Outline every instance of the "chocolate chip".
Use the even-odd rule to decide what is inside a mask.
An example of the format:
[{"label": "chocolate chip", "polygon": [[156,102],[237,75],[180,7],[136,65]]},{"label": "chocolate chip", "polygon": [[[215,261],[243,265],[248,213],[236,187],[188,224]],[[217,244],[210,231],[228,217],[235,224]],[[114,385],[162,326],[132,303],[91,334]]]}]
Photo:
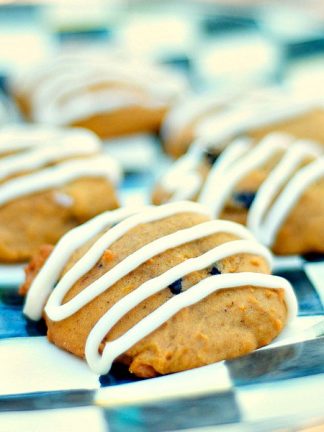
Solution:
[{"label": "chocolate chip", "polygon": [[255,197],[255,193],[253,192],[248,191],[244,191],[242,192],[234,193],[233,196],[233,200],[242,207],[249,209],[251,206]]},{"label": "chocolate chip", "polygon": [[182,278],[181,278],[177,280],[168,286],[172,294],[177,295],[181,293],[182,289]]},{"label": "chocolate chip", "polygon": [[206,150],[205,153],[205,157],[208,163],[212,166],[218,158],[219,156],[219,154],[212,153],[211,151]]},{"label": "chocolate chip", "polygon": [[216,266],[213,266],[210,271],[210,274],[213,275],[220,275],[221,273]]}]

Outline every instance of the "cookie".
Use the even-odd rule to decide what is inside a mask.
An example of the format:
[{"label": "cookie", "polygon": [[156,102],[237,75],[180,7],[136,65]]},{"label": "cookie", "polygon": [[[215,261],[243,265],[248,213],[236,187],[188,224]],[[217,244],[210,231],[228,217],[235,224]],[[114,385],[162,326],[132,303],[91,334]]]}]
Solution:
[{"label": "cookie", "polygon": [[110,157],[101,153],[101,144],[97,137],[89,131],[78,129],[48,128],[32,126],[11,125],[0,130],[0,262],[16,263],[28,260],[43,243],[55,244],[64,233],[107,209],[116,209],[119,205],[115,188],[121,176],[118,164]]},{"label": "cookie", "polygon": [[14,97],[23,114],[28,118],[37,122],[61,126],[75,126],[87,128],[93,131],[102,138],[107,138],[143,132],[157,132],[163,117],[169,108],[174,102],[185,90],[186,84],[182,78],[167,70],[129,60],[109,56],[104,52],[100,54],[86,53],[78,53],[62,54],[50,61],[14,79],[11,86]]},{"label": "cookie", "polygon": [[160,182],[153,194],[153,201],[158,204],[181,199],[192,199],[207,205],[215,216],[245,224],[261,242],[280,255],[301,254],[311,252],[324,253],[324,159],[321,146],[309,141],[299,140],[287,134],[273,133],[260,140],[245,138],[234,140],[214,162],[211,156],[196,149],[175,164],[169,172]]},{"label": "cookie", "polygon": [[270,343],[296,315],[296,300],[291,286],[285,279],[270,275],[271,256],[266,248],[257,243],[247,229],[233,222],[212,220],[206,207],[196,203],[182,202],[158,207],[150,207],[139,210],[127,208],[105,213],[66,234],[52,251],[43,265],[45,251],[35,257],[27,271],[27,280],[21,291],[27,294],[24,312],[30,319],[37,320],[44,314],[48,330],[48,339],[59,347],[85,359],[94,372],[106,375],[114,361],[126,364],[131,372],[140,377],[149,377],[181,371],[242,355]]}]

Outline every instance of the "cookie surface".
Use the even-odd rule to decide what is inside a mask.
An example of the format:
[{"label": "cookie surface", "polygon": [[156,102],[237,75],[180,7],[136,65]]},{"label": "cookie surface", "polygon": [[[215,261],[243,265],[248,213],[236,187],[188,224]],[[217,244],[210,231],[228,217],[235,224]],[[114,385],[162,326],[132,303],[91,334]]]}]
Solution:
[{"label": "cookie surface", "polygon": [[[109,370],[109,361],[105,362],[107,356],[117,357],[110,359],[127,364],[131,372],[143,378],[185,370],[245,354],[272,341],[282,330],[291,314],[287,283],[282,279],[268,275],[270,268],[265,251],[253,241],[238,240],[243,249],[236,249],[237,239],[251,237],[242,227],[226,222],[211,221],[205,210],[196,204],[184,203],[155,208],[141,214],[143,222],[136,214],[123,221],[131,227],[110,243],[107,237],[114,238],[114,231],[122,229],[123,222],[82,245],[67,260],[58,277],[60,289],[55,288],[45,308],[45,317],[48,328],[48,338],[56,345],[81,357],[86,356],[89,365],[102,374]],[[25,313],[37,320],[42,309],[40,304],[33,301],[38,290],[44,290],[41,280],[55,263],[59,244],[33,281],[36,266],[44,261],[36,258],[27,272],[30,276],[23,289],[28,292]],[[78,266],[78,261],[90,259],[99,243],[102,252],[88,271],[82,271],[64,294],[54,293],[61,289]],[[90,299],[70,315],[68,309],[91,288],[92,292],[97,284],[100,293]],[[189,305],[185,303],[186,296],[195,294],[202,297]],[[169,316],[171,304],[181,303],[180,309]],[[155,327],[160,315],[165,308],[168,317]],[[62,306],[54,306],[54,297],[63,295]],[[167,275],[179,268],[177,280],[168,279]],[[137,300],[129,310],[125,303],[130,296]],[[124,311],[116,322],[112,315],[121,307]],[[159,279],[161,287],[153,294],[148,287],[157,284]],[[150,330],[145,329],[144,320],[152,321]],[[94,338],[100,344],[92,353]],[[98,347],[103,355],[102,359],[96,359]],[[110,330],[105,333],[106,319],[110,322]],[[214,262],[212,258],[213,254],[224,257]],[[230,250],[219,255],[222,245]],[[207,283],[205,290],[199,287],[200,282]],[[107,248],[103,249],[103,240],[106,236]],[[198,234],[205,229],[210,235]],[[205,264],[196,264],[202,259],[207,260]],[[162,208],[165,214],[157,217]],[[102,338],[94,335],[98,330]],[[140,222],[133,226],[134,219]],[[115,279],[116,272],[121,275]],[[101,320],[103,328],[99,330]],[[43,292],[41,296],[47,301]]]}]

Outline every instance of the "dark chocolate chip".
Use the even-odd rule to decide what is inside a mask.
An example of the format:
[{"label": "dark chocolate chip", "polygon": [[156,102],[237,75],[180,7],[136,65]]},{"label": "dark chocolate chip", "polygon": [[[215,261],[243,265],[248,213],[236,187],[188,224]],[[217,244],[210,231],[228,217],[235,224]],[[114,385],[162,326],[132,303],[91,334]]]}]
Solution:
[{"label": "dark chocolate chip", "polygon": [[250,208],[252,204],[255,197],[255,192],[245,191],[244,192],[234,193],[233,195],[233,199],[236,203],[245,208],[248,209]]},{"label": "dark chocolate chip", "polygon": [[210,274],[213,275],[220,275],[221,273],[216,266],[213,266],[210,271]]},{"label": "dark chocolate chip", "polygon": [[181,293],[182,289],[182,278],[181,278],[177,280],[168,286],[172,294],[177,295]]},{"label": "dark chocolate chip", "polygon": [[205,150],[205,157],[208,163],[212,166],[218,158],[219,156],[219,154],[213,153],[212,152],[207,150],[206,152]]}]

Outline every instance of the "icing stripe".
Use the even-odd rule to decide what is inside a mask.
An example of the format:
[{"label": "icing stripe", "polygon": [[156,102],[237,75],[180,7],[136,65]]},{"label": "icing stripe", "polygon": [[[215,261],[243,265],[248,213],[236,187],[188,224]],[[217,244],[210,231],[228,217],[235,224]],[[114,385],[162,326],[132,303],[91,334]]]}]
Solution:
[{"label": "icing stripe", "polygon": [[86,177],[104,177],[116,184],[119,181],[121,174],[119,166],[112,158],[107,155],[90,157],[85,160],[76,160],[65,162],[59,164],[21,177],[15,178],[6,182],[0,186],[0,205],[4,205],[13,200],[30,194],[58,187],[75,180]]},{"label": "icing stripe", "polygon": [[264,221],[263,234],[262,239],[266,245],[272,245],[276,237],[278,231],[281,225],[287,217],[289,213],[306,189],[316,182],[324,177],[324,158],[322,157],[301,169],[288,183],[273,205],[270,209]]},{"label": "icing stripe", "polygon": [[222,177],[231,164],[235,162],[250,148],[252,143],[250,139],[246,138],[236,139],[232,144],[226,151],[222,152],[210,171],[203,187],[199,195],[198,202],[205,204],[209,203],[212,195],[216,193],[215,189],[215,185],[218,185]]},{"label": "icing stripe", "polygon": [[15,174],[26,171],[38,169],[59,160],[73,157],[89,155],[96,153],[100,150],[100,142],[96,139],[91,139],[86,135],[80,134],[80,136],[76,136],[72,134],[61,140],[57,140],[55,144],[37,148],[0,159],[0,180]]},{"label": "icing stripe", "polygon": [[201,150],[198,145],[193,145],[186,155],[175,162],[172,167],[161,180],[161,184],[166,190],[172,194],[170,201],[175,202],[181,200],[185,200],[193,198],[198,191],[202,182],[202,178],[198,172],[197,173],[198,166],[202,156]]},{"label": "icing stripe", "polygon": [[207,117],[204,121],[199,124],[196,130],[196,136],[210,140],[214,140],[230,138],[247,132],[252,129],[256,129],[264,127],[268,125],[275,125],[295,117],[310,113],[313,110],[318,108],[323,109],[323,101],[308,100],[304,101],[296,99],[293,100],[290,95],[288,102],[281,97],[277,101],[273,101],[269,107],[269,103],[265,102],[258,103],[252,102],[237,104],[230,110],[226,113]]},{"label": "icing stripe", "polygon": [[[316,161],[295,173],[301,163],[309,158],[316,158],[321,152],[313,143],[305,141],[298,141],[293,145],[291,136],[280,134],[271,134],[250,150],[246,150],[246,156],[242,156],[238,162],[234,162],[227,170],[218,171],[216,164],[214,175],[215,182],[209,182],[209,190],[205,191],[204,200],[216,217],[220,214],[236,185],[248,174],[268,161],[277,152],[281,150],[283,154],[275,167],[264,181],[257,191],[252,205],[248,211],[247,226],[260,241],[268,246],[273,246],[278,230],[304,191],[314,182],[324,175],[323,163]],[[231,145],[224,151],[224,159],[231,158]],[[218,194],[212,193],[217,184]],[[283,187],[281,195],[277,195]],[[288,182],[290,176],[294,177]]]},{"label": "icing stripe", "polygon": [[222,178],[222,182],[218,185],[219,190],[217,195],[210,193],[209,196],[208,201],[213,213],[216,218],[220,214],[227,200],[234,188],[236,184],[252,171],[266,163],[270,158],[276,155],[279,151],[284,151],[292,140],[290,136],[279,134],[272,134],[263,139],[258,146],[254,148],[247,154],[238,161],[233,164],[227,171],[225,176]]},{"label": "icing stripe", "polygon": [[136,212],[136,209],[128,208],[105,212],[66,233],[59,241],[56,245],[54,249],[42,268],[35,278],[28,292],[23,310],[24,314],[34,321],[39,320],[42,316],[42,312],[45,306],[47,299],[55,285],[64,267],[75,251],[101,232],[113,224],[122,220]]},{"label": "icing stripe", "polygon": [[[283,187],[288,188],[285,185],[301,164],[306,158],[318,156],[319,152],[312,151],[311,145],[306,142],[298,142],[288,149],[279,162],[270,173],[258,190],[248,213],[247,222],[247,226],[254,234],[258,238],[265,242],[263,231],[262,220],[265,216],[268,209],[271,211],[271,204],[273,207],[277,204],[271,202],[277,199],[276,195]],[[278,229],[284,219],[278,217],[275,213],[272,217]],[[280,209],[284,210],[285,215],[287,215],[291,209],[287,206],[287,202],[283,202]],[[269,246],[275,237],[275,231],[272,231],[272,241],[269,237],[266,243]],[[300,190],[300,187],[296,186],[296,191]],[[307,186],[304,184],[304,191]],[[297,202],[296,195],[294,202]]]},{"label": "icing stripe", "polygon": [[102,113],[108,113],[129,107],[139,106],[143,108],[152,109],[160,109],[166,106],[166,104],[148,97],[145,93],[141,94],[130,89],[121,87],[92,92],[85,92],[77,96],[72,97],[58,108],[54,100],[47,104],[44,110],[44,105],[40,105],[39,109],[35,108],[34,116],[41,122],[50,122],[57,125],[67,125],[90,116]]},{"label": "icing stripe", "polygon": [[46,145],[48,142],[52,142],[52,140],[61,138],[63,132],[66,133],[66,130],[49,126],[30,125],[24,124],[25,125],[17,124],[10,124],[0,128],[0,155],[30,148],[42,145]]}]

